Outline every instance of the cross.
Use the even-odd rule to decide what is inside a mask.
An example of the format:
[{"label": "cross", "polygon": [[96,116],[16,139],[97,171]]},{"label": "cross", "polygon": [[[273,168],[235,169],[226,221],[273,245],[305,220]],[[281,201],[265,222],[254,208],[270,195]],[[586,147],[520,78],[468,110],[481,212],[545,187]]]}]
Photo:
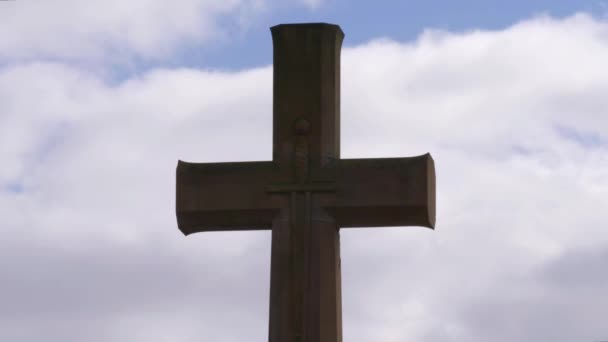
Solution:
[{"label": "cross", "polygon": [[433,228],[435,223],[435,178],[434,163],[430,154],[404,158],[340,159],[340,51],[344,35],[339,26],[322,23],[308,24],[282,24],[271,28],[274,49],[273,126],[273,161],[202,163],[178,162],[176,176],[176,211],[178,227],[185,235],[206,231],[272,229],[269,321],[269,342],[342,342],[339,229],[347,227],[418,226]]}]

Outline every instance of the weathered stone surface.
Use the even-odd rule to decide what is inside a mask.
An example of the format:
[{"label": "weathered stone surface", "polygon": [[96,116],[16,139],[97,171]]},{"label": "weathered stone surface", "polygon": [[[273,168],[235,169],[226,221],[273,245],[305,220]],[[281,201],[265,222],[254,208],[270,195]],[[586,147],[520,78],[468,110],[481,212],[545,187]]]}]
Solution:
[{"label": "weathered stone surface", "polygon": [[408,158],[340,159],[340,48],[344,36],[339,26],[327,24],[286,24],[271,28],[274,48],[273,161],[214,163],[189,163],[180,161],[177,166],[176,207],[178,226],[184,234],[207,231],[222,230],[272,229],[269,342],[334,342],[342,340],[339,227],[409,226],[414,225],[433,228],[435,223],[435,173],[433,160],[429,154]]}]

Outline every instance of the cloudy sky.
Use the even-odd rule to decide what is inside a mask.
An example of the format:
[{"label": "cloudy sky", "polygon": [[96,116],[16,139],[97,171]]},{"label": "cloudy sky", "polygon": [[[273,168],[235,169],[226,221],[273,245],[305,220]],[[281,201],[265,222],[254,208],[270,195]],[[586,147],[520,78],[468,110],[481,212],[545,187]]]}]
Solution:
[{"label": "cloudy sky", "polygon": [[269,27],[280,23],[322,21],[339,24],[346,34],[342,56],[342,158],[414,156],[431,151],[436,163],[438,191],[436,231],[418,227],[342,229],[344,342],[435,341],[439,342],[608,341],[608,229],[608,4],[602,1],[457,1],[393,1],[297,0],[274,2],[267,0],[132,0],[128,1],[18,0],[0,3],[0,341],[22,342],[267,341],[270,232],[213,232],[183,236],[177,229],[174,208],[175,167],[178,159],[200,162],[267,160],[271,159],[272,48]]}]

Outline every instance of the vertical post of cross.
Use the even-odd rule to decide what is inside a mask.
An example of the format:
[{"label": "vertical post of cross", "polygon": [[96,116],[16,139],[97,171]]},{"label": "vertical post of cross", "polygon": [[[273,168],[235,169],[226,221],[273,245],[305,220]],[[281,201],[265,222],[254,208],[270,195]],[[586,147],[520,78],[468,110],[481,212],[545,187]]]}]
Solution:
[{"label": "vertical post of cross", "polygon": [[338,25],[321,23],[317,24],[283,24],[272,27],[274,68],[273,77],[274,82],[273,93],[273,160],[289,166],[293,148],[289,145],[293,143],[293,125],[297,119],[307,120],[310,125],[310,146],[311,168],[333,159],[338,159],[340,154],[340,54],[344,34]]},{"label": "vertical post of cross", "polygon": [[336,342],[342,340],[341,321],[339,234],[337,223],[315,204],[319,196],[331,195],[334,188],[329,184],[312,184],[320,180],[317,170],[340,158],[340,51],[344,35],[338,25],[321,24],[295,24],[279,25],[271,28],[274,50],[273,160],[282,172],[280,178],[268,191],[284,201],[282,213],[272,223],[272,236],[269,341],[274,342],[294,341],[303,342],[323,341]]}]

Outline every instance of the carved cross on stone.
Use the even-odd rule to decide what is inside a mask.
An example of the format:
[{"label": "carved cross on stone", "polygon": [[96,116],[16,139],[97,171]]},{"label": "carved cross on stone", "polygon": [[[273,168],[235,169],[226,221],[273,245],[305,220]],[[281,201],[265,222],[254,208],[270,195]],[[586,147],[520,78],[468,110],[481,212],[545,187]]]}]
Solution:
[{"label": "carved cross on stone", "polygon": [[176,210],[179,229],[185,234],[206,231],[272,229],[269,342],[342,342],[339,227],[418,226],[435,227],[435,176],[433,160],[429,154],[406,158],[361,159],[340,159],[340,50],[344,35],[338,25],[320,24],[281,24],[271,28],[274,47],[273,161],[220,163],[190,163],[179,161],[177,168]]}]

